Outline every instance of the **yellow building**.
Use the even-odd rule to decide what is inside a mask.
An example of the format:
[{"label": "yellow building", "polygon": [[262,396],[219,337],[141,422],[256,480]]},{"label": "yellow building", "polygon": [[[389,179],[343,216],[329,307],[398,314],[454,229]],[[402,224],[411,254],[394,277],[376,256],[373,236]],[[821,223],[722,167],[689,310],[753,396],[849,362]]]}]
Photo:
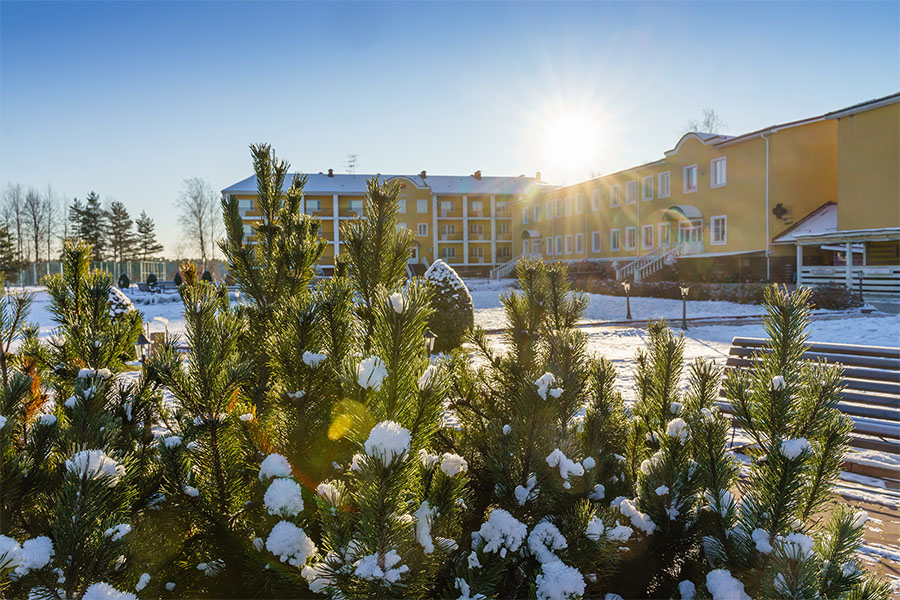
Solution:
[{"label": "yellow building", "polygon": [[[511,205],[547,186],[538,177],[484,177],[479,170],[468,176],[433,176],[423,171],[417,175],[378,175],[379,179],[399,182],[399,225],[413,231],[416,240],[411,265],[427,265],[437,258],[442,259],[464,274],[486,274],[491,267],[510,261],[513,257],[512,246],[513,233]],[[320,218],[322,236],[329,242],[321,261],[322,271],[329,272],[333,267],[335,255],[341,253],[340,222],[357,218],[364,212],[366,183],[373,175],[351,174],[336,174],[330,169],[327,173],[310,174],[304,190],[302,209],[305,213]],[[245,223],[245,235],[253,237],[252,223],[262,218],[256,205],[257,183],[254,175],[222,190],[223,195],[236,197]]]}]

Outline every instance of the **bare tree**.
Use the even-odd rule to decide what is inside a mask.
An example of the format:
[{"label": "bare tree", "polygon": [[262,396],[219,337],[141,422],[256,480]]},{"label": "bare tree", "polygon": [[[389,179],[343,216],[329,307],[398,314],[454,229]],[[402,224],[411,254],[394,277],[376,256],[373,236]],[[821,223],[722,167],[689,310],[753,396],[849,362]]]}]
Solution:
[{"label": "bare tree", "polygon": [[45,225],[46,254],[47,260],[51,259],[53,255],[52,250],[52,243],[58,229],[60,212],[59,199],[53,191],[51,186],[48,185],[46,195],[44,199]]},{"label": "bare tree", "polygon": [[209,184],[205,180],[198,178],[191,178],[185,180],[181,191],[176,201],[176,206],[180,213],[180,220],[183,233],[197,252],[205,271],[217,231],[222,227],[215,223],[218,219],[217,200],[216,195]]},{"label": "bare tree", "polygon": [[4,192],[4,199],[2,207],[2,215],[5,222],[10,230],[15,232],[16,242],[16,252],[18,261],[23,259],[23,215],[24,193],[21,184],[10,184]]},{"label": "bare tree", "polygon": [[27,237],[30,245],[34,250],[34,254],[33,258],[34,262],[40,262],[40,249],[44,239],[46,205],[42,196],[37,190],[29,189],[25,196],[22,211],[27,229]]},{"label": "bare tree", "polygon": [[718,115],[714,109],[708,108],[702,109],[702,116],[701,120],[691,119],[687,122],[685,133],[690,132],[697,132],[717,134],[721,134],[727,129],[727,125],[722,118]]}]

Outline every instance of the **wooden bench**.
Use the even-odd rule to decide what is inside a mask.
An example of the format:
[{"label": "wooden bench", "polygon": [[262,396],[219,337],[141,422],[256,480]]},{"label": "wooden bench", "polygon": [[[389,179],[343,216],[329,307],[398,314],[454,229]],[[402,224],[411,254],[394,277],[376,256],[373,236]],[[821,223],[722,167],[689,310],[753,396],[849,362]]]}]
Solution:
[{"label": "wooden bench", "polygon": [[[840,364],[843,368],[843,388],[837,408],[853,420],[854,426],[851,446],[891,453],[900,453],[900,348],[812,342],[807,344],[807,351],[802,355],[805,360],[821,360],[829,364]],[[758,338],[745,338],[737,337],[733,339],[726,364],[727,368],[747,368],[753,365],[759,354],[766,351],[767,340]],[[731,412],[731,405],[726,401],[717,403],[723,412]]]}]

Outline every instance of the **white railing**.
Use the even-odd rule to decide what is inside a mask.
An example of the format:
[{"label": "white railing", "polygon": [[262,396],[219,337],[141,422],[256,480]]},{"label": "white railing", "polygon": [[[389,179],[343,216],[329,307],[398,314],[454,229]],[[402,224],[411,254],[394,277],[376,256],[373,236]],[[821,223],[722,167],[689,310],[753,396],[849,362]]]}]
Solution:
[{"label": "white railing", "polygon": [[514,271],[517,263],[518,258],[513,258],[508,261],[490,270],[490,279],[494,280],[498,280],[503,277],[507,276]]},{"label": "white railing", "polygon": [[[861,286],[863,298],[900,298],[900,266],[851,266],[851,291],[858,291]],[[847,286],[846,266],[805,266],[800,268],[796,285],[813,287],[831,284]]]},{"label": "white railing", "polygon": [[632,274],[635,281],[639,281],[661,269],[670,258],[702,253],[704,248],[702,242],[683,242],[671,247],[664,244],[648,253],[638,257],[624,266],[616,269],[616,279],[621,280]]}]

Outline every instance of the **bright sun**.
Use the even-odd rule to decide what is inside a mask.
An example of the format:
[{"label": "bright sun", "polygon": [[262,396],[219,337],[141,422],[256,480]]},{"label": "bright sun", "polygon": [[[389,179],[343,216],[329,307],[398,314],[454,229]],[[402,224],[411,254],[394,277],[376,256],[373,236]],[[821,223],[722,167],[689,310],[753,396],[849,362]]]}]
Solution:
[{"label": "bright sun", "polygon": [[543,159],[548,171],[557,174],[565,179],[586,177],[590,172],[596,169],[599,156],[601,129],[597,118],[586,112],[567,112],[546,119],[543,123]]}]

